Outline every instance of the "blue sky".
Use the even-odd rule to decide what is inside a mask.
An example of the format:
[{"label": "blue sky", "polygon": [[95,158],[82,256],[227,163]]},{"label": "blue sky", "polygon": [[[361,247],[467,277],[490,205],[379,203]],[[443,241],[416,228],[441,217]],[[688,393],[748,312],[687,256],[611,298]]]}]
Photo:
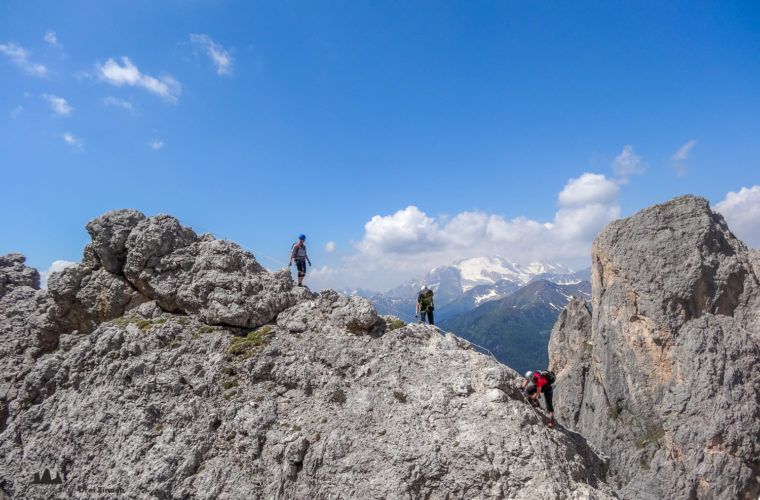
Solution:
[{"label": "blue sky", "polygon": [[[752,246],[760,247],[760,91],[760,5],[756,2],[361,2],[249,2],[180,0],[160,2],[61,2],[17,1],[0,3],[0,170],[5,188],[0,204],[0,253],[23,252],[31,265],[45,271],[55,260],[80,261],[82,248],[89,240],[83,224],[112,208],[136,208],[146,214],[169,213],[199,230],[207,229],[285,262],[295,236],[304,231],[316,271],[310,278],[314,286],[390,287],[403,279],[460,258],[496,253],[523,263],[538,257],[585,268],[592,237],[610,220],[685,193],[702,195],[721,208],[735,232]],[[277,268],[279,263],[257,256],[266,267]]]}]

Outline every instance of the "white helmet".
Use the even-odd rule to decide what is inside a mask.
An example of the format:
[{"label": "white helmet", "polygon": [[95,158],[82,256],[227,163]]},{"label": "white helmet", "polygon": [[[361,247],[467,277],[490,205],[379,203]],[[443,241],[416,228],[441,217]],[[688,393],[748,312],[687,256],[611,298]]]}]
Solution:
[{"label": "white helmet", "polygon": [[428,288],[427,286],[423,286],[420,290],[419,294],[420,293],[424,293],[430,290]]},{"label": "white helmet", "polygon": [[527,371],[525,374],[525,378],[529,380],[533,377],[534,373],[533,371]]}]

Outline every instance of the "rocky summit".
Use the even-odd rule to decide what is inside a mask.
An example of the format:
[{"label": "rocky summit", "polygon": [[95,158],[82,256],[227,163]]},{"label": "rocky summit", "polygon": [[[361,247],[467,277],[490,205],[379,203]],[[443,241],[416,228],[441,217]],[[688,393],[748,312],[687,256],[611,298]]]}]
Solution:
[{"label": "rocky summit", "polygon": [[723,218],[710,210],[707,200],[686,195],[642,211],[632,217],[610,223],[595,239],[592,250],[592,308],[579,298],[572,301],[561,314],[550,339],[550,363],[559,376],[554,390],[559,421],[580,433],[610,457],[610,481],[622,497],[634,499],[756,499],[760,489],[760,252],[746,248],[729,230]]},{"label": "rocky summit", "polygon": [[[50,277],[48,290],[39,290],[39,273],[25,266],[22,254],[0,256],[0,497],[17,498],[366,498],[615,498],[606,480],[607,464],[577,432],[544,426],[545,413],[527,405],[518,388],[522,381],[513,370],[472,349],[467,342],[430,325],[405,325],[396,318],[379,316],[368,300],[294,287],[287,269],[270,274],[236,244],[193,232],[168,215],[148,217],[132,209],[109,212],[86,225],[93,242],[85,247],[82,262]],[[735,436],[727,433],[716,447],[734,451]]]}]

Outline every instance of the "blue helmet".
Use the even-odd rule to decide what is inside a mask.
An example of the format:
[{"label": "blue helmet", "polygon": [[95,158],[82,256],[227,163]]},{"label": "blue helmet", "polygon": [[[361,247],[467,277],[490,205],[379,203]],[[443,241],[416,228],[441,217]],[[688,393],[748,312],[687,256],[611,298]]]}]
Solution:
[{"label": "blue helmet", "polygon": [[305,238],[307,237],[303,234],[299,235],[298,239],[303,240],[307,239]]}]

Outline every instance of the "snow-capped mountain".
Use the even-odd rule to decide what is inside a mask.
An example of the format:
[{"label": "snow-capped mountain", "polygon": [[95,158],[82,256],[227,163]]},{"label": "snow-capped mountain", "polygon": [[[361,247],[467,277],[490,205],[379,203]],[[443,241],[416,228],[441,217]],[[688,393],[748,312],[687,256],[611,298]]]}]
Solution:
[{"label": "snow-capped mountain", "polygon": [[414,298],[422,286],[428,286],[434,290],[437,300],[442,301],[452,300],[471,291],[475,290],[473,297],[477,303],[502,297],[519,287],[537,279],[542,279],[559,284],[575,284],[588,279],[591,270],[577,272],[560,264],[538,261],[523,265],[511,261],[500,256],[463,259],[449,266],[434,268],[421,278],[412,280],[385,293],[388,297],[405,298]]},{"label": "snow-capped mountain", "polygon": [[343,290],[347,295],[359,295],[370,299],[381,313],[400,315],[413,315],[417,296],[422,286],[427,286],[434,290],[437,316],[441,320],[473,309],[481,304],[508,296],[520,288],[537,280],[544,280],[560,285],[579,285],[590,280],[590,269],[575,271],[560,264],[538,261],[522,265],[500,256],[468,258],[458,261],[451,265],[434,268],[421,278],[411,280],[384,293],[375,293],[368,290]]}]

